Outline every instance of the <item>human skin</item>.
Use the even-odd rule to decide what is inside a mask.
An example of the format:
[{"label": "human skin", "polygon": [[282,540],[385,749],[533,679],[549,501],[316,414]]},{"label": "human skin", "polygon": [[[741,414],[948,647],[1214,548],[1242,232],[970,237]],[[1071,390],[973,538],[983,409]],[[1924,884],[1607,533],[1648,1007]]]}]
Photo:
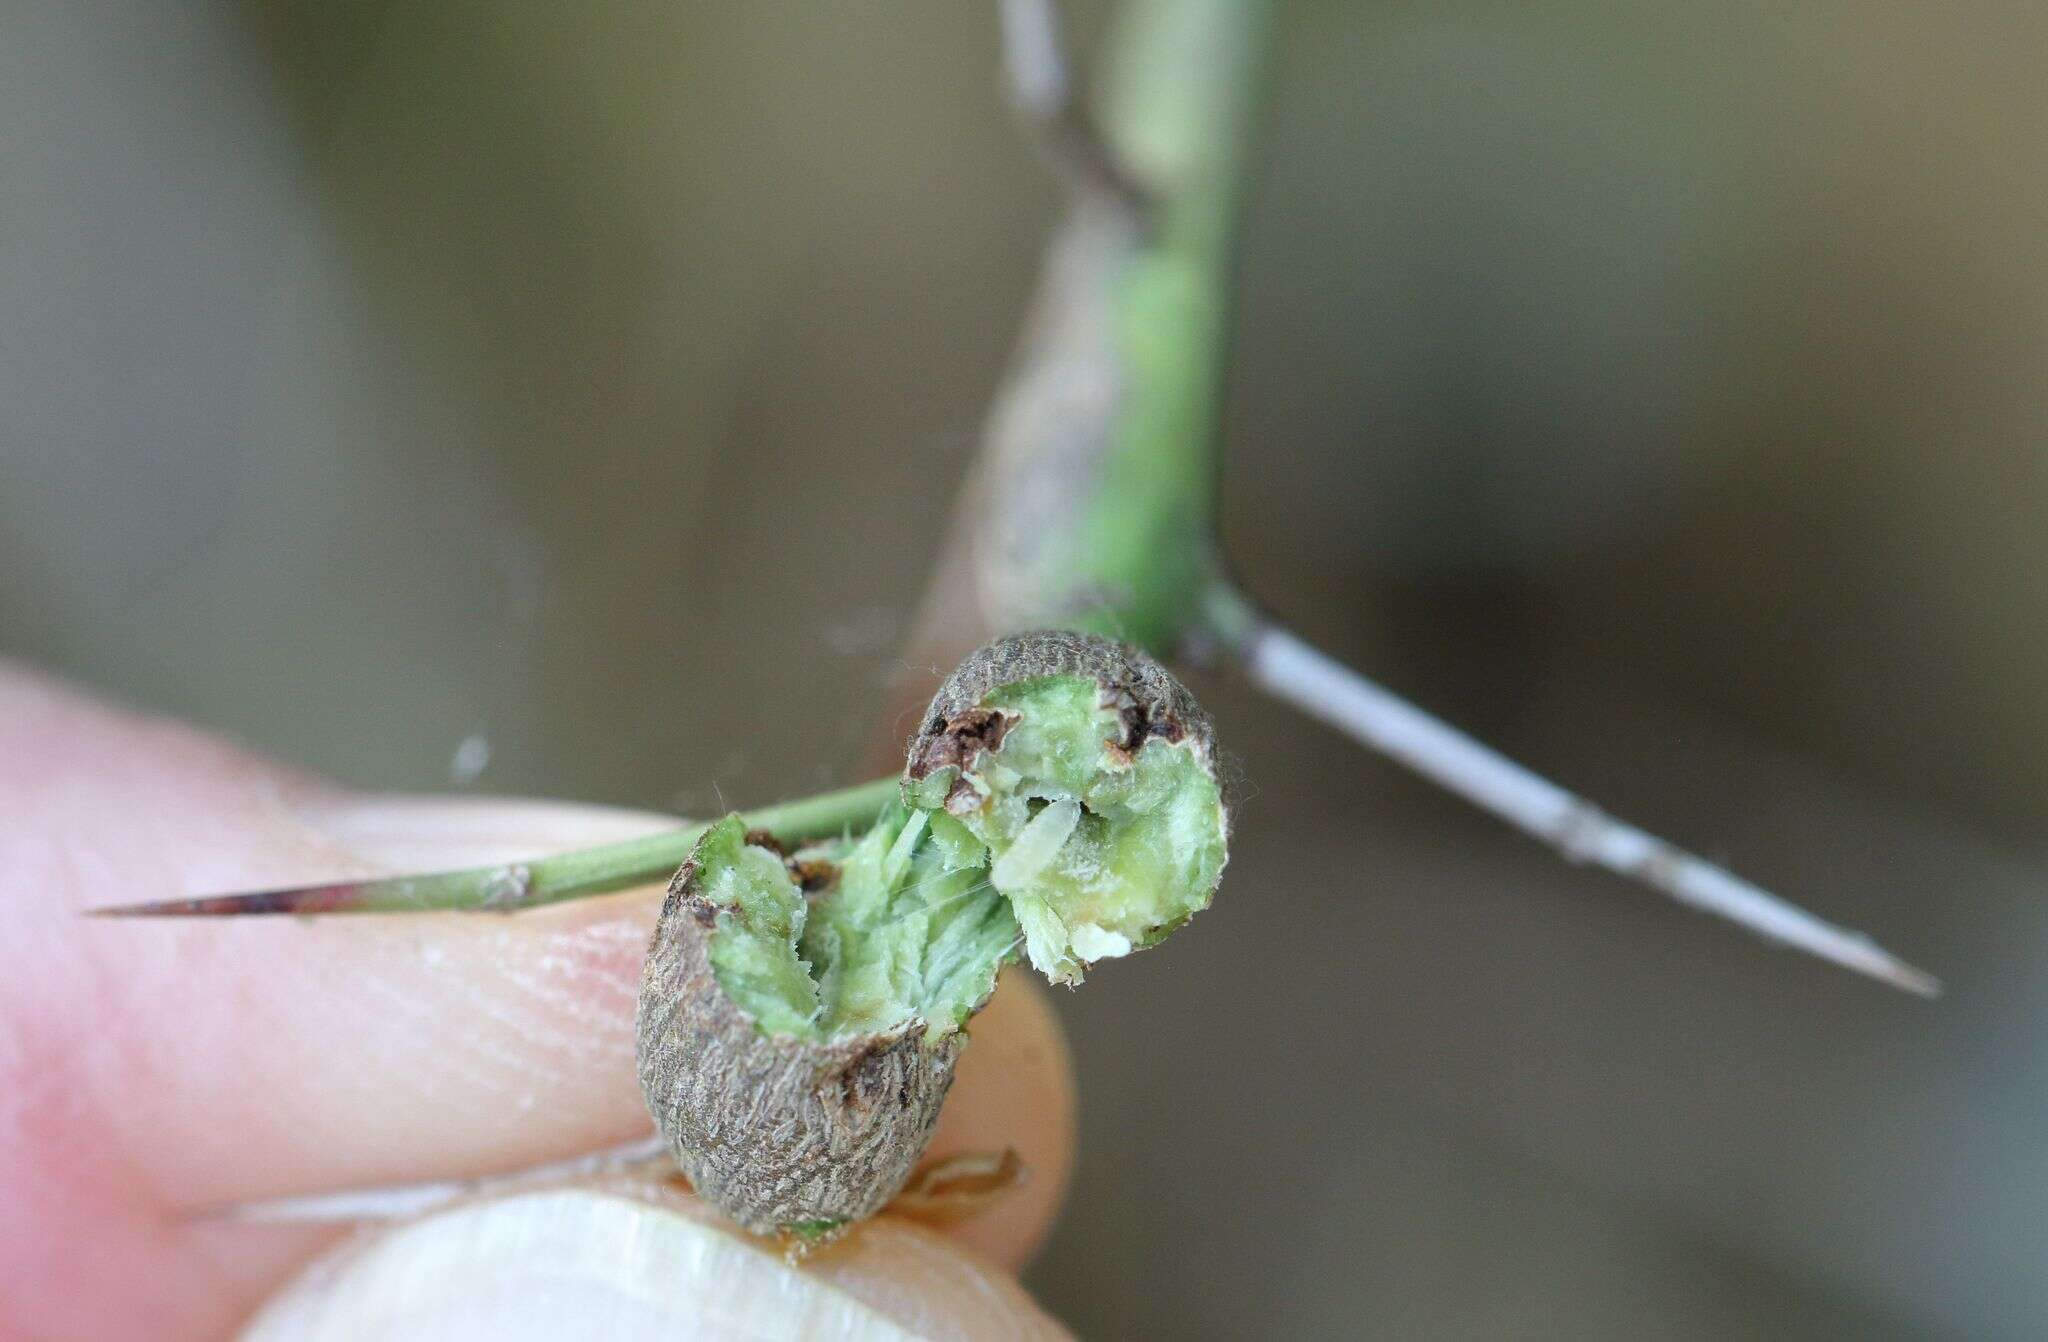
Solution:
[{"label": "human skin", "polygon": [[[633,1073],[633,1002],[660,890],[635,891],[507,916],[467,914],[160,922],[80,917],[81,910],[112,903],[508,860],[634,836],[674,823],[668,816],[538,802],[412,798],[350,793],[177,724],[115,709],[16,664],[0,667],[0,1337],[221,1337],[338,1234],[333,1228],[235,1224],[200,1214],[226,1203],[398,1182],[473,1177],[547,1162],[645,1135],[649,1124]],[[931,1155],[1015,1148],[1031,1177],[987,1212],[932,1235],[933,1251],[867,1265],[876,1286],[915,1299],[925,1278],[1021,1267],[1052,1224],[1072,1160],[1074,1100],[1065,1046],[1040,989],[1013,972],[973,1028]]]}]

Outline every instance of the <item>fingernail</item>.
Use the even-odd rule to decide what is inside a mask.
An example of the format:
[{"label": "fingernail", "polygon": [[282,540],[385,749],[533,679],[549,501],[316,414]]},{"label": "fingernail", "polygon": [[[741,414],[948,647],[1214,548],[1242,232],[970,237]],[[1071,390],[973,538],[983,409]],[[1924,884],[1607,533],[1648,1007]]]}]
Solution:
[{"label": "fingernail", "polygon": [[449,1339],[748,1337],[827,1337],[859,1342],[874,1339],[1066,1336],[1012,1280],[921,1232],[885,1223],[799,1268],[786,1263],[773,1246],[731,1232],[692,1199],[657,1193],[571,1186],[456,1208],[346,1246],[310,1267],[265,1306],[242,1334],[248,1342],[297,1342],[312,1338]]},{"label": "fingernail", "polygon": [[387,794],[340,794],[301,799],[292,808],[299,822],[320,842],[356,859],[399,870],[432,870],[526,860],[564,850],[605,844],[674,828],[681,821],[659,813],[533,799]]}]

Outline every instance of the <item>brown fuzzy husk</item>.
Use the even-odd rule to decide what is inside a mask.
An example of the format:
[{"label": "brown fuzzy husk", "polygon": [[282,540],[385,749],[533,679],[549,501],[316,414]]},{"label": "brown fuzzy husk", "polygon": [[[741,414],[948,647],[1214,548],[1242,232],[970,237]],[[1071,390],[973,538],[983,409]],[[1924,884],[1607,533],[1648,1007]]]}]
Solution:
[{"label": "brown fuzzy husk", "polygon": [[829,1043],[766,1035],[715,981],[707,952],[719,909],[697,890],[698,863],[694,857],[675,874],[646,960],[637,1014],[638,1070],[645,1098],[659,1129],[698,1192],[741,1226],[757,1233],[795,1233],[816,1244],[880,1210],[906,1181],[930,1140],[965,1035],[929,1042],[921,1020],[889,1032]]},{"label": "brown fuzzy husk", "polygon": [[1124,739],[1115,744],[1131,753],[1154,736],[1185,745],[1213,766],[1213,725],[1191,695],[1159,662],[1138,649],[1100,636],[1064,631],[1042,631],[1005,637],[983,647],[963,661],[936,692],[908,749],[905,780],[917,783],[945,766],[968,767],[978,749],[997,745],[1006,726],[979,705],[997,688],[1049,676],[1089,677],[1101,688],[1104,705],[1116,707],[1124,721]]}]

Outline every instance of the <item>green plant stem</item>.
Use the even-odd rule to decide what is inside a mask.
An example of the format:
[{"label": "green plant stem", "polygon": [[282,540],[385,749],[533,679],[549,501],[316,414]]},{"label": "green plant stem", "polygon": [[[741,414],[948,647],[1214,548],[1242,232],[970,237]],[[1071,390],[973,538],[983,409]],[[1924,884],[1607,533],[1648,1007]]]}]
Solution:
[{"label": "green plant stem", "polygon": [[1107,56],[1095,112],[1108,150],[1152,200],[1144,236],[1120,275],[1109,276],[1116,302],[1114,336],[1123,364],[1124,393],[1088,512],[1077,531],[1075,587],[1108,598],[1089,623],[1167,657],[1190,635],[1191,600],[1219,571],[1216,542],[1217,434],[1236,220],[1242,195],[1244,150],[1261,81],[1269,13],[1261,0],[1134,0],[1121,12]]},{"label": "green plant stem", "polygon": [[1132,0],[1120,10],[1104,52],[1091,115],[1074,99],[1047,0],[1012,0],[1006,7],[1006,58],[1014,102],[1068,189],[1068,211],[1049,244],[1031,317],[989,418],[980,459],[938,569],[916,646],[958,654],[990,635],[1058,625],[1110,634],[1171,657],[1192,629],[1187,598],[1217,573],[1215,420],[1227,322],[1230,262],[1246,130],[1260,84],[1269,14],[1265,0]]},{"label": "green plant stem", "polygon": [[[509,912],[665,880],[683,861],[709,822],[689,822],[675,829],[639,838],[533,860],[440,873],[317,885],[231,895],[172,900],[94,910],[99,916],[200,916],[461,911]],[[899,793],[899,780],[892,776],[849,788],[741,813],[748,828],[767,831],[786,843],[801,844],[867,828]]]}]

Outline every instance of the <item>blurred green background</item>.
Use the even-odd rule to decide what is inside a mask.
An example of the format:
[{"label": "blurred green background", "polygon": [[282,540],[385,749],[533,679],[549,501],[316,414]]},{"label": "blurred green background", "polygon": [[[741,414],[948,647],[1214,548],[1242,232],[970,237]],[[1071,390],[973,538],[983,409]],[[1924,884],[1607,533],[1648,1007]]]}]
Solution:
[{"label": "blurred green background", "polygon": [[[1229,542],[1253,590],[1377,676],[1609,806],[1885,942],[1951,984],[1931,1007],[1777,952],[1546,853],[1222,680],[1199,680],[1245,779],[1234,862],[1219,904],[1167,952],[1110,967],[1061,1002],[1082,1070],[1084,1151],[1070,1211],[1029,1282],[1087,1336],[2032,1337],[2048,1334],[2048,926],[2040,900],[2048,808],[2044,509],[2048,509],[2048,12],[2024,5],[1334,3],[1284,4],[1246,224],[1227,429]],[[236,6],[84,0],[9,8],[0,35],[0,648],[366,786],[545,793],[694,812],[852,779],[871,763],[913,608],[1018,320],[1057,196],[1006,118],[986,5],[332,0]],[[1084,52],[1104,8],[1070,11]]]}]

